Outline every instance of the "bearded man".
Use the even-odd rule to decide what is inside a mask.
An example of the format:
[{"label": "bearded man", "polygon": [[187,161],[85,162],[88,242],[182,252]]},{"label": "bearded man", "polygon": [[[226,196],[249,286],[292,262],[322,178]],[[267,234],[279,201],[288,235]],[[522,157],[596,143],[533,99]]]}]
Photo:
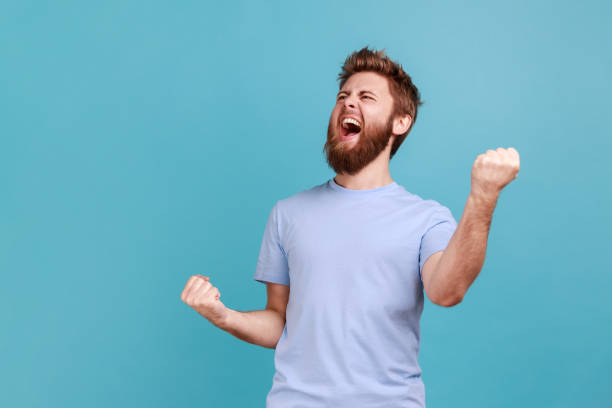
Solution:
[{"label": "bearded man", "polygon": [[334,178],[276,202],[270,213],[265,229],[254,276],[255,280],[266,284],[268,299],[266,309],[244,312],[229,309],[220,300],[220,293],[207,276],[193,275],[187,282],[180,298],[216,326],[247,342],[274,349],[275,374],[266,401],[266,408],[408,408],[425,407],[425,389],[418,360],[420,337],[419,324],[426,296],[436,305],[450,307],[460,303],[483,266],[492,214],[501,190],[519,174],[519,155],[514,148],[490,150],[476,157],[471,174],[471,189],[460,222],[456,222],[450,210],[434,200],[426,200],[410,192],[391,178],[388,164],[413,126],[421,103],[419,91],[403,68],[380,51],[371,50],[366,47],[353,53],[346,59],[339,77],[340,89],[329,122],[324,150],[328,164],[336,173]]}]

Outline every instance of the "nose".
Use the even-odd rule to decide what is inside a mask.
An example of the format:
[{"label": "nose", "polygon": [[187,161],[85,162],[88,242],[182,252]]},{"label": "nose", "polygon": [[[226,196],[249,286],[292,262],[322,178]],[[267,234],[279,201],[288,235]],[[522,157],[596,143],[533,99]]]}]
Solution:
[{"label": "nose", "polygon": [[344,106],[347,107],[354,108],[356,107],[356,103],[355,98],[352,93],[348,95],[347,94],[344,100]]}]

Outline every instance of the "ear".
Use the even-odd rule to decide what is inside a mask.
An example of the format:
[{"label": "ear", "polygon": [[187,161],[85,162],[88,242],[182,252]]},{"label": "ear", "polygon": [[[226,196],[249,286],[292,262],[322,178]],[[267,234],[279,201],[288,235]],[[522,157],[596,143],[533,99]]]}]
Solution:
[{"label": "ear", "polygon": [[395,135],[400,135],[406,133],[410,127],[410,126],[412,122],[412,118],[408,114],[401,116],[394,117],[396,118],[393,121],[393,129],[392,133]]}]

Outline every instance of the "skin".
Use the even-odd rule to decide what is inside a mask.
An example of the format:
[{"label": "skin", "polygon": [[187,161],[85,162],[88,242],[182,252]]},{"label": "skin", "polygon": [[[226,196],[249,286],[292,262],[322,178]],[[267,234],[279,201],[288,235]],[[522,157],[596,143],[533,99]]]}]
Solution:
[{"label": "skin", "polygon": [[[389,126],[391,134],[381,136],[388,140],[378,155],[368,162],[360,163],[361,168],[354,174],[350,174],[337,166],[330,165],[337,173],[334,179],[341,186],[355,190],[376,188],[393,182],[389,171],[390,153],[393,142],[396,136],[404,133],[410,128],[411,120],[409,115],[398,116],[389,119],[393,106],[393,99],[389,89],[388,80],[382,75],[372,72],[360,72],[350,76],[337,95],[336,103],[331,114],[328,130],[328,139],[326,144],[344,151],[354,152],[359,149],[359,145],[365,143],[367,137],[376,130]],[[357,117],[363,125],[361,132],[356,138],[347,142],[340,141],[341,127],[340,118],[345,115]],[[368,133],[369,128],[373,131]]]},{"label": "skin", "polygon": [[517,150],[511,147],[506,149],[500,147],[477,156],[471,171],[471,189],[460,221],[445,250],[431,255],[425,263],[422,272],[424,288],[428,296],[433,302],[443,306],[453,306],[461,302],[470,286],[481,271],[484,261],[487,243],[493,212],[502,189],[517,177],[520,169],[520,158]]}]

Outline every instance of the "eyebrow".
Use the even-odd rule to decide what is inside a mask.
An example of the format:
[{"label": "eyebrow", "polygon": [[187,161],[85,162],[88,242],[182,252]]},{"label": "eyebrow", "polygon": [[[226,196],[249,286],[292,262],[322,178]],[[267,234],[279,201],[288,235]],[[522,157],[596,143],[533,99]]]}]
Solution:
[{"label": "eyebrow", "polygon": [[[372,91],[367,90],[363,90],[359,92],[359,95],[362,95],[366,93],[370,93],[378,97],[378,95]],[[346,91],[339,91],[337,95],[338,96],[343,93],[348,94],[350,93]]]}]

